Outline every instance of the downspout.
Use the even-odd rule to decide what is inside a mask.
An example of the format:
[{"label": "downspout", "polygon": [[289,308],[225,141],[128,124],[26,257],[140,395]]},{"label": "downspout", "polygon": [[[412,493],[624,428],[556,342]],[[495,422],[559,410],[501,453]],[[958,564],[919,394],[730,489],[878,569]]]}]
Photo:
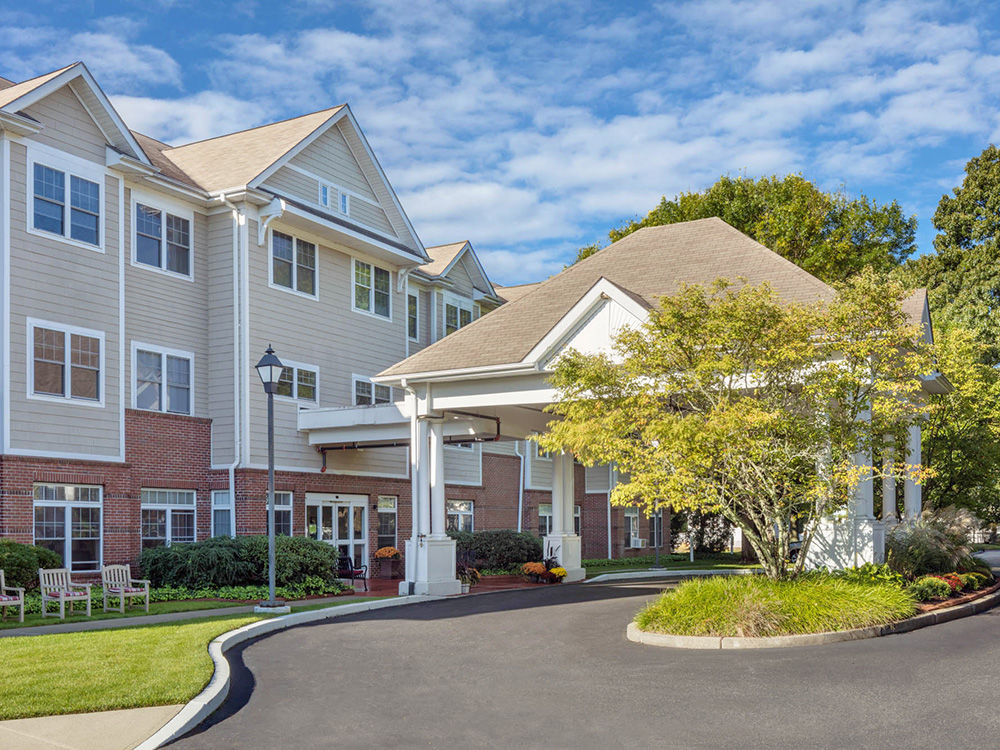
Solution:
[{"label": "downspout", "polygon": [[514,452],[519,458],[519,476],[518,499],[518,511],[517,532],[522,532],[524,490],[525,454],[520,451],[520,441],[514,441]]},{"label": "downspout", "polygon": [[[411,396],[412,410],[410,417],[410,425],[411,443],[409,449],[408,460],[411,483],[411,543],[416,541],[419,531],[419,505],[417,501],[417,473],[413,460],[414,448],[417,432],[417,395],[415,390],[404,377],[400,382],[401,387]],[[417,576],[416,566],[417,562],[416,548],[411,544],[405,567],[409,594],[414,594],[414,586]]]},{"label": "downspout", "polygon": [[[235,491],[235,469],[240,465],[242,458],[241,426],[243,406],[241,381],[242,341],[243,337],[242,316],[242,262],[242,223],[246,221],[245,214],[223,194],[218,197],[220,202],[233,211],[233,306],[234,328],[234,460],[227,468],[233,534],[236,528]],[[212,512],[212,502],[210,498],[210,515]]]}]

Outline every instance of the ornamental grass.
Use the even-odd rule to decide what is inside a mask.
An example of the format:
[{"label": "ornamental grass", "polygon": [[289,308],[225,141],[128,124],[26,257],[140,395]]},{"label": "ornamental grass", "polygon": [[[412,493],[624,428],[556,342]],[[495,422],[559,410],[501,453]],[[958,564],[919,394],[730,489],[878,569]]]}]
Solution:
[{"label": "ornamental grass", "polygon": [[795,581],[776,581],[760,576],[717,576],[685,581],[650,604],[636,615],[635,621],[641,629],[652,632],[697,636],[760,637],[838,631],[890,623],[914,615],[915,597],[896,585],[853,583],[827,576],[805,576]]}]

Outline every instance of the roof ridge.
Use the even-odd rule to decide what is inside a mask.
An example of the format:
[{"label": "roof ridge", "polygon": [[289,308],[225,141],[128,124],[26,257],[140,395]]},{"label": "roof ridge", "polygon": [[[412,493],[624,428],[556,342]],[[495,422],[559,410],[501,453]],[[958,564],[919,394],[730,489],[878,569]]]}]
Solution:
[{"label": "roof ridge", "polygon": [[335,106],[275,121],[248,128],[190,142],[175,146],[171,146],[169,150],[181,150],[189,146],[200,144],[250,132],[270,127],[287,123],[326,112],[332,113],[348,105],[344,103]]}]

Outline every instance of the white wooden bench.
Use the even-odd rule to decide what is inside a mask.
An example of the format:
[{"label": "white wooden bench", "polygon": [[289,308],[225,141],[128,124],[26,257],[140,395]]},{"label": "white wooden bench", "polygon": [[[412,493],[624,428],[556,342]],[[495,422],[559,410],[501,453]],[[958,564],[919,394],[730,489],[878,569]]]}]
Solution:
[{"label": "white wooden bench", "polygon": [[16,587],[9,587],[5,585],[4,570],[0,568],[0,610],[2,610],[2,614],[0,614],[0,620],[5,620],[8,607],[15,606],[19,606],[20,610],[19,618],[19,622],[24,623],[24,589]]},{"label": "white wooden bench", "polygon": [[120,598],[120,612],[124,614],[126,599],[145,597],[145,611],[149,613],[149,589],[150,581],[143,579],[132,579],[130,565],[124,565],[109,565],[103,566],[101,571],[103,592],[103,604],[104,612],[108,612],[108,599],[116,597]]},{"label": "white wooden bench", "polygon": [[47,614],[47,605],[51,602],[58,602],[60,620],[65,618],[65,603],[69,602],[71,615],[75,601],[86,601],[87,617],[91,616],[91,584],[74,583],[71,579],[69,570],[65,568],[59,569],[39,569],[39,577],[41,597],[41,612],[43,619]]}]

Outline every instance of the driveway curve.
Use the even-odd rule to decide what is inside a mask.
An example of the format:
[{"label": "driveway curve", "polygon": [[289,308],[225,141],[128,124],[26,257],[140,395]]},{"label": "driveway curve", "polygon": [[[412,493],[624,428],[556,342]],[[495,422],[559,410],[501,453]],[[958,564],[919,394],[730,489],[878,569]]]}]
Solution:
[{"label": "driveway curve", "polygon": [[886,748],[994,747],[1000,726],[995,707],[1000,645],[1000,609],[907,634],[817,647],[748,651],[692,652],[643,646],[625,641],[624,628],[640,605],[659,594],[660,586],[646,582],[630,585],[566,585],[460,598],[371,612],[278,632],[231,651],[235,682],[227,702],[207,723],[170,746],[176,750],[202,748],[616,748],[620,747],[713,748],[725,747]]}]

